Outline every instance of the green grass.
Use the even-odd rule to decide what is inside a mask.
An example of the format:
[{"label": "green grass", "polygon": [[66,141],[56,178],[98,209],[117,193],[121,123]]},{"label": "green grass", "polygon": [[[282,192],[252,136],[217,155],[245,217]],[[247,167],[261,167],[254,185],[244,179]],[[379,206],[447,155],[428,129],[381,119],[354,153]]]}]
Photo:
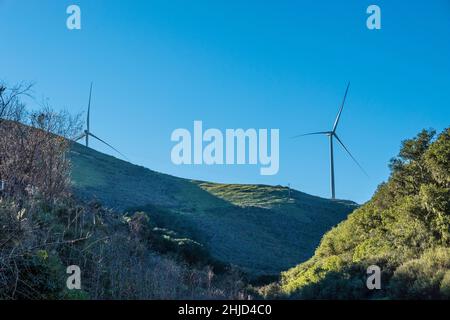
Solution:
[{"label": "green grass", "polygon": [[77,195],[85,200],[96,200],[107,206],[120,211],[141,210],[147,211],[161,221],[163,227],[184,233],[205,245],[214,258],[237,266],[252,276],[274,275],[311,257],[323,234],[346,217],[357,206],[351,201],[332,201],[292,190],[290,200],[288,196],[288,189],[282,186],[219,184],[183,179],[152,171],[95,151],[74,143],[71,150],[73,188]]}]

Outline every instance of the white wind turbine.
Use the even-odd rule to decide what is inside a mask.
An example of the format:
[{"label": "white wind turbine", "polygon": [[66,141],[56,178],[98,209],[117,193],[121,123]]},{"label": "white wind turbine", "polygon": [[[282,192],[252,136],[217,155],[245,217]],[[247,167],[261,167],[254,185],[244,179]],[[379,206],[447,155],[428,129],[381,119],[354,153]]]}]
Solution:
[{"label": "white wind turbine", "polygon": [[331,182],[330,180],[331,188],[331,193],[332,199],[335,199],[335,186],[334,163],[334,158],[333,141],[334,137],[342,146],[352,159],[358,166],[367,177],[367,173],[353,156],[338,136],[336,132],[337,127],[342,113],[348,92],[350,86],[349,82],[346,90],[343,101],[336,118],[333,127],[331,131],[326,131],[316,132],[298,135],[291,138],[296,138],[304,136],[313,135],[325,135],[329,137],[330,151],[330,166]]},{"label": "white wind turbine", "polygon": [[111,145],[109,144],[105,141],[93,134],[90,130],[90,111],[91,105],[92,89],[93,85],[91,82],[89,97],[88,107],[86,124],[86,128],[83,133],[83,134],[76,138],[75,141],[78,141],[84,138],[86,147],[89,147],[89,137],[96,139],[109,147],[122,156],[122,157],[127,158],[126,156],[125,156],[119,151]]}]

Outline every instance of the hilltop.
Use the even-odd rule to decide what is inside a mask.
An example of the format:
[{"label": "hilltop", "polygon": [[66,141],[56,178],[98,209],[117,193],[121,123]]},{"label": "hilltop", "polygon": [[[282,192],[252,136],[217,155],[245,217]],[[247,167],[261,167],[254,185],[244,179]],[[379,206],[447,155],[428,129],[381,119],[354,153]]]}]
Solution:
[{"label": "hilltop", "polygon": [[288,188],[279,186],[221,184],[183,179],[153,171],[96,151],[74,143],[69,153],[72,167],[72,183],[75,194],[82,199],[88,201],[95,200],[106,206],[125,213],[144,211],[153,217],[161,227],[173,230],[191,238],[205,246],[212,256],[220,261],[234,265],[252,276],[273,275],[311,257],[323,234],[332,227],[347,217],[358,205],[350,201],[329,200],[292,190],[290,198]]}]

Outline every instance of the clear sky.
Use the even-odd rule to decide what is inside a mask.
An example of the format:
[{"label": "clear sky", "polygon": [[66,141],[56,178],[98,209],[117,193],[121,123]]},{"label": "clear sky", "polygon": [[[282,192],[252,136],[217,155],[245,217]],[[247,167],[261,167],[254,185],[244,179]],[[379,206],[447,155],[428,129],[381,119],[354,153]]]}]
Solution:
[{"label": "clear sky", "polygon": [[[450,124],[450,2],[446,0],[422,1],[365,0],[333,1],[250,1],[240,0],[150,1],[0,0],[0,28],[1,32],[0,79],[9,83],[34,81],[36,98],[47,97],[55,109],[65,108],[74,113],[86,111],[90,81],[94,82],[91,130],[118,148],[135,163],[159,171],[183,177],[230,183],[291,184],[295,189],[325,197],[329,196],[329,153],[327,137],[317,136],[291,140],[291,136],[305,132],[330,130],[348,81],[352,83],[338,133],[369,174],[368,179],[338,145],[335,154],[337,197],[362,202],[368,200],[379,183],[388,177],[387,161],[398,152],[401,140],[411,137],[423,128],[443,129]],[[280,172],[274,176],[259,176],[259,166],[176,166],[170,160],[172,130],[178,128],[192,128],[194,120],[202,120],[205,128],[280,128]],[[72,4],[80,5],[82,13],[82,30],[69,31],[66,27],[66,8]],[[371,31],[366,28],[366,9],[372,3],[381,7],[382,30]],[[93,141],[92,148],[114,154],[98,143]]]}]

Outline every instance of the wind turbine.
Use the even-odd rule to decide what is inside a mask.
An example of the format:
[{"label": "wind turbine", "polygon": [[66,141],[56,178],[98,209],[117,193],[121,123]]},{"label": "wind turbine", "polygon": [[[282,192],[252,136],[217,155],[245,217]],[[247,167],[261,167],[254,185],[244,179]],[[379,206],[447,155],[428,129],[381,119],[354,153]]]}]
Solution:
[{"label": "wind turbine", "polygon": [[89,147],[89,137],[91,137],[98,140],[112,149],[126,159],[128,158],[110,144],[93,134],[90,130],[90,113],[91,103],[92,91],[93,83],[91,83],[89,97],[88,107],[86,123],[86,130],[84,130],[83,134],[76,138],[75,141],[78,141],[84,138],[85,138],[85,143],[86,147]]},{"label": "wind turbine", "polygon": [[334,137],[344,149],[358,166],[366,176],[368,176],[365,171],[341,140],[338,136],[336,132],[339,122],[344,106],[348,92],[349,91],[350,83],[348,83],[342,103],[334,123],[333,127],[331,131],[327,131],[315,132],[304,134],[298,135],[291,138],[296,138],[304,136],[315,135],[325,135],[329,137],[330,151],[330,163],[331,185],[331,191],[332,199],[335,199],[335,186],[334,163],[334,158],[333,141]]}]

